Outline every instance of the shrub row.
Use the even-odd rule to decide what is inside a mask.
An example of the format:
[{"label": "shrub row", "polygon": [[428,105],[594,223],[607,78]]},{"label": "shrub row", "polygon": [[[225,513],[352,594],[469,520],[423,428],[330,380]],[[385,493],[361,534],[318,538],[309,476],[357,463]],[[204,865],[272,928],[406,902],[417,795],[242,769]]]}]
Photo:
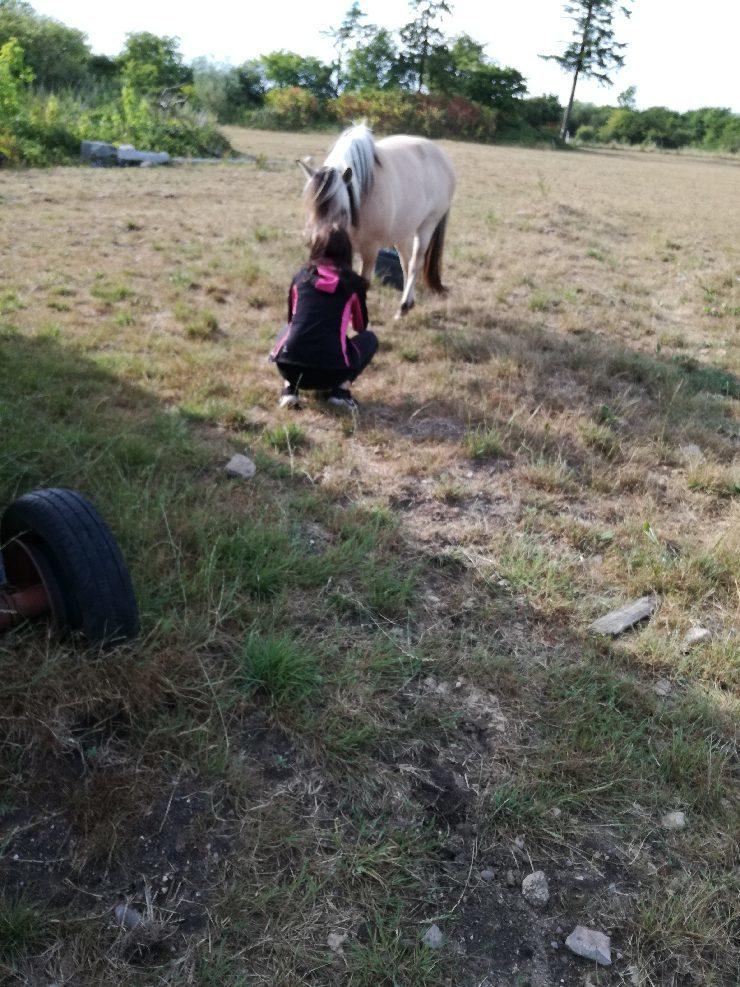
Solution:
[{"label": "shrub row", "polygon": [[268,91],[265,106],[248,114],[246,125],[271,129],[302,129],[320,126],[341,124],[364,117],[376,132],[410,132],[430,137],[457,137],[476,140],[491,140],[496,133],[497,111],[458,96],[450,97],[390,90],[359,93],[347,92],[334,99],[322,101],[306,90],[295,86]]}]

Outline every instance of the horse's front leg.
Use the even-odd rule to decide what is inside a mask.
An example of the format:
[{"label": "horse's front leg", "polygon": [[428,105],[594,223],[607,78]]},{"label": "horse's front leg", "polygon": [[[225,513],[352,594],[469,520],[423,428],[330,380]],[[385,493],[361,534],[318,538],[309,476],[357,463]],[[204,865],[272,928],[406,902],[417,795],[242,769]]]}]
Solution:
[{"label": "horse's front leg", "polygon": [[363,245],[360,249],[362,261],[362,269],[361,273],[366,282],[370,285],[374,273],[379,249],[377,245],[370,245],[372,246]]},{"label": "horse's front leg", "polygon": [[404,276],[404,286],[400,306],[394,318],[400,319],[414,307],[414,291],[415,283],[423,256],[420,239],[418,235],[411,240],[398,243],[397,248]]}]

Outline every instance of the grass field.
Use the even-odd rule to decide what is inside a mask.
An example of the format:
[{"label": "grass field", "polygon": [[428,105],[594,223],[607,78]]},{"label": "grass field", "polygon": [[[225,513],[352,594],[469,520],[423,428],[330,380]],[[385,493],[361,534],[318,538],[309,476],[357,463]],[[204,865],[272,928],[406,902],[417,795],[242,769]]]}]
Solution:
[{"label": "grass field", "polygon": [[[328,137],[230,130],[235,145],[258,156],[255,165],[123,171],[64,169],[0,174],[0,505],[35,486],[66,485],[90,495],[109,520],[130,562],[142,609],[143,640],[107,656],[57,643],[36,626],[0,638],[1,839],[0,982],[35,985],[344,985],[357,986],[733,985],[738,982],[737,760],[740,570],[738,411],[740,400],[740,167],[727,161],[621,153],[568,153],[446,143],[460,175],[445,261],[448,298],[424,298],[403,324],[392,321],[398,297],[374,286],[368,302],[382,350],[355,390],[363,409],[356,421],[335,417],[314,402],[298,413],[277,412],[278,378],[265,357],[284,316],[287,283],[304,256],[298,155],[324,153]],[[612,642],[587,634],[590,620],[645,592],[659,594],[660,607],[648,624]],[[563,942],[577,923],[611,935],[613,965],[606,969],[570,955]],[[549,877],[550,902],[537,911],[522,897],[521,880],[535,868]],[[222,467],[239,450],[257,461],[254,481],[229,479]],[[152,921],[128,932],[112,916],[118,904],[131,903]],[[694,624],[710,629],[712,638],[689,650],[681,642]],[[669,832],[660,819],[674,809],[686,812],[686,829]],[[421,942],[432,922],[445,934],[441,950]]]}]

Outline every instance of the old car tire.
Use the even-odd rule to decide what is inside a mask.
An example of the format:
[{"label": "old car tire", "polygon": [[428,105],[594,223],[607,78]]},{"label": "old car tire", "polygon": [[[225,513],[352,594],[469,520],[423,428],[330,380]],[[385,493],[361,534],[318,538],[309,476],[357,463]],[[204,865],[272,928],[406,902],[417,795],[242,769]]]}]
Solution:
[{"label": "old car tire", "polygon": [[139,630],[138,609],[130,577],[119,548],[110,530],[93,505],[77,492],[60,488],[37,490],[22,496],[7,508],[0,522],[0,545],[4,546],[6,574],[9,583],[13,583],[12,560],[12,542],[17,539],[26,544],[38,560],[37,564],[46,584],[53,584],[55,600],[52,609],[58,630],[81,631],[93,643],[111,643],[135,637]]}]

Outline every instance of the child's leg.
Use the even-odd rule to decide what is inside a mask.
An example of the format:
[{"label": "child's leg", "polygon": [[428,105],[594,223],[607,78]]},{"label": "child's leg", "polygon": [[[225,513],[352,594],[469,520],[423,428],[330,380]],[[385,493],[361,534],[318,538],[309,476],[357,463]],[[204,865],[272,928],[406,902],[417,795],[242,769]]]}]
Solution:
[{"label": "child's leg", "polygon": [[372,360],[376,353],[379,345],[377,336],[371,330],[367,330],[353,337],[351,341],[352,363],[351,374],[348,375],[348,382],[354,381],[366,368]]}]

